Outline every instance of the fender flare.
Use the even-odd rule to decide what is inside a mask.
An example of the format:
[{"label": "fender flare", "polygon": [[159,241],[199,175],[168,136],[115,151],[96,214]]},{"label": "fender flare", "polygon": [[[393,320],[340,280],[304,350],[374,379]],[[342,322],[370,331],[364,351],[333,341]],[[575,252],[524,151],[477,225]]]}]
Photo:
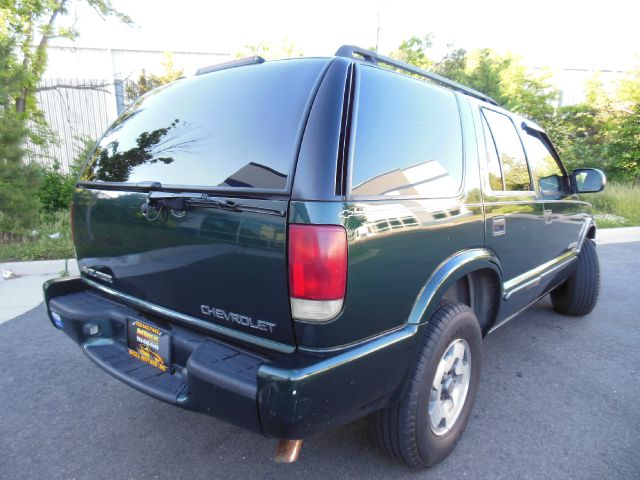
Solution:
[{"label": "fender flare", "polygon": [[438,300],[444,295],[448,288],[465,275],[476,270],[489,269],[497,273],[501,299],[503,291],[502,270],[500,262],[493,252],[485,248],[475,248],[458,252],[445,259],[434,271],[418,294],[408,318],[407,324],[423,324],[428,322],[430,318],[437,309],[439,304]]}]

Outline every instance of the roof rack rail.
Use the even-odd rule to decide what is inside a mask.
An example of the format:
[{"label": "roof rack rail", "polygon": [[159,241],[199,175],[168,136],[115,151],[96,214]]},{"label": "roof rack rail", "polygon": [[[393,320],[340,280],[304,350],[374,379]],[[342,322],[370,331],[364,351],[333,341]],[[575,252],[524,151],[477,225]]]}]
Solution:
[{"label": "roof rack rail", "polygon": [[375,65],[385,65],[427,78],[433,82],[479,99],[495,105],[499,105],[497,101],[482,93],[439,75],[410,65],[386,56],[380,55],[375,52],[351,45],[342,45],[336,52],[335,56],[350,58],[360,60]]},{"label": "roof rack rail", "polygon": [[196,71],[195,75],[200,75],[210,73],[216,71],[237,67],[255,64],[260,64],[265,62],[265,58],[258,56],[251,56],[214,65],[200,68]]}]

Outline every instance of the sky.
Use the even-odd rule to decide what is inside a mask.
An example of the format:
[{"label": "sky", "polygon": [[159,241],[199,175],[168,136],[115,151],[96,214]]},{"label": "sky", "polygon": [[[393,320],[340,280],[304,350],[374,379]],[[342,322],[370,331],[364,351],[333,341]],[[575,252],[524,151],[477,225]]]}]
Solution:
[{"label": "sky", "polygon": [[[81,2],[73,3],[67,22],[73,21],[81,36],[73,44],[80,46],[178,51],[234,53],[245,45],[266,42],[291,41],[308,56],[331,56],[341,44],[354,44],[364,47],[375,46],[379,26],[379,52],[386,53],[396,48],[403,39],[432,32],[441,51],[448,44],[469,49],[488,47],[503,53],[508,51],[520,57],[528,66],[596,70],[627,70],[640,65],[640,3],[636,0],[579,1],[546,0],[524,1],[520,0],[446,1],[374,0],[370,1],[324,0],[318,2],[238,0],[227,1],[179,0],[111,0],[117,9],[131,16],[135,23],[133,28],[120,24],[114,19],[103,20]],[[72,42],[60,40],[53,44],[69,46]]]}]

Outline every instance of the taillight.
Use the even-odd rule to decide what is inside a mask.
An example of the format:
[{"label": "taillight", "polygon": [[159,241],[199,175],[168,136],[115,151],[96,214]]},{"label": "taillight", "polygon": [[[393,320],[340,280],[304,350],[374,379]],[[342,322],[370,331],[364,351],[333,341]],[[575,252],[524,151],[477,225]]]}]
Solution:
[{"label": "taillight", "polygon": [[325,225],[291,224],[289,228],[289,283],[292,315],[294,319],[309,321],[325,321],[333,319],[340,313],[345,295],[347,268],[347,242],[345,229],[341,226]]}]

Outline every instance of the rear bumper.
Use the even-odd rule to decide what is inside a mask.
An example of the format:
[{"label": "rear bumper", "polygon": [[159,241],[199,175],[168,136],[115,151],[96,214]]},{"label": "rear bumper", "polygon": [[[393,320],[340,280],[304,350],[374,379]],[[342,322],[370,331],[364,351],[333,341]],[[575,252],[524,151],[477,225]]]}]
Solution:
[{"label": "rear bumper", "polygon": [[[52,310],[62,318],[61,329],[81,347],[87,356],[103,369],[125,383],[156,398],[183,408],[207,414],[269,437],[297,439],[349,422],[385,406],[399,394],[415,354],[419,327],[410,325],[347,349],[331,352],[307,352],[300,350],[285,354],[254,350],[197,332],[145,311],[126,305],[90,288],[79,278],[49,281],[44,286],[46,304],[50,320]],[[131,319],[141,319],[169,331],[172,336],[172,368],[165,373],[129,355],[127,348],[127,322]]]}]

